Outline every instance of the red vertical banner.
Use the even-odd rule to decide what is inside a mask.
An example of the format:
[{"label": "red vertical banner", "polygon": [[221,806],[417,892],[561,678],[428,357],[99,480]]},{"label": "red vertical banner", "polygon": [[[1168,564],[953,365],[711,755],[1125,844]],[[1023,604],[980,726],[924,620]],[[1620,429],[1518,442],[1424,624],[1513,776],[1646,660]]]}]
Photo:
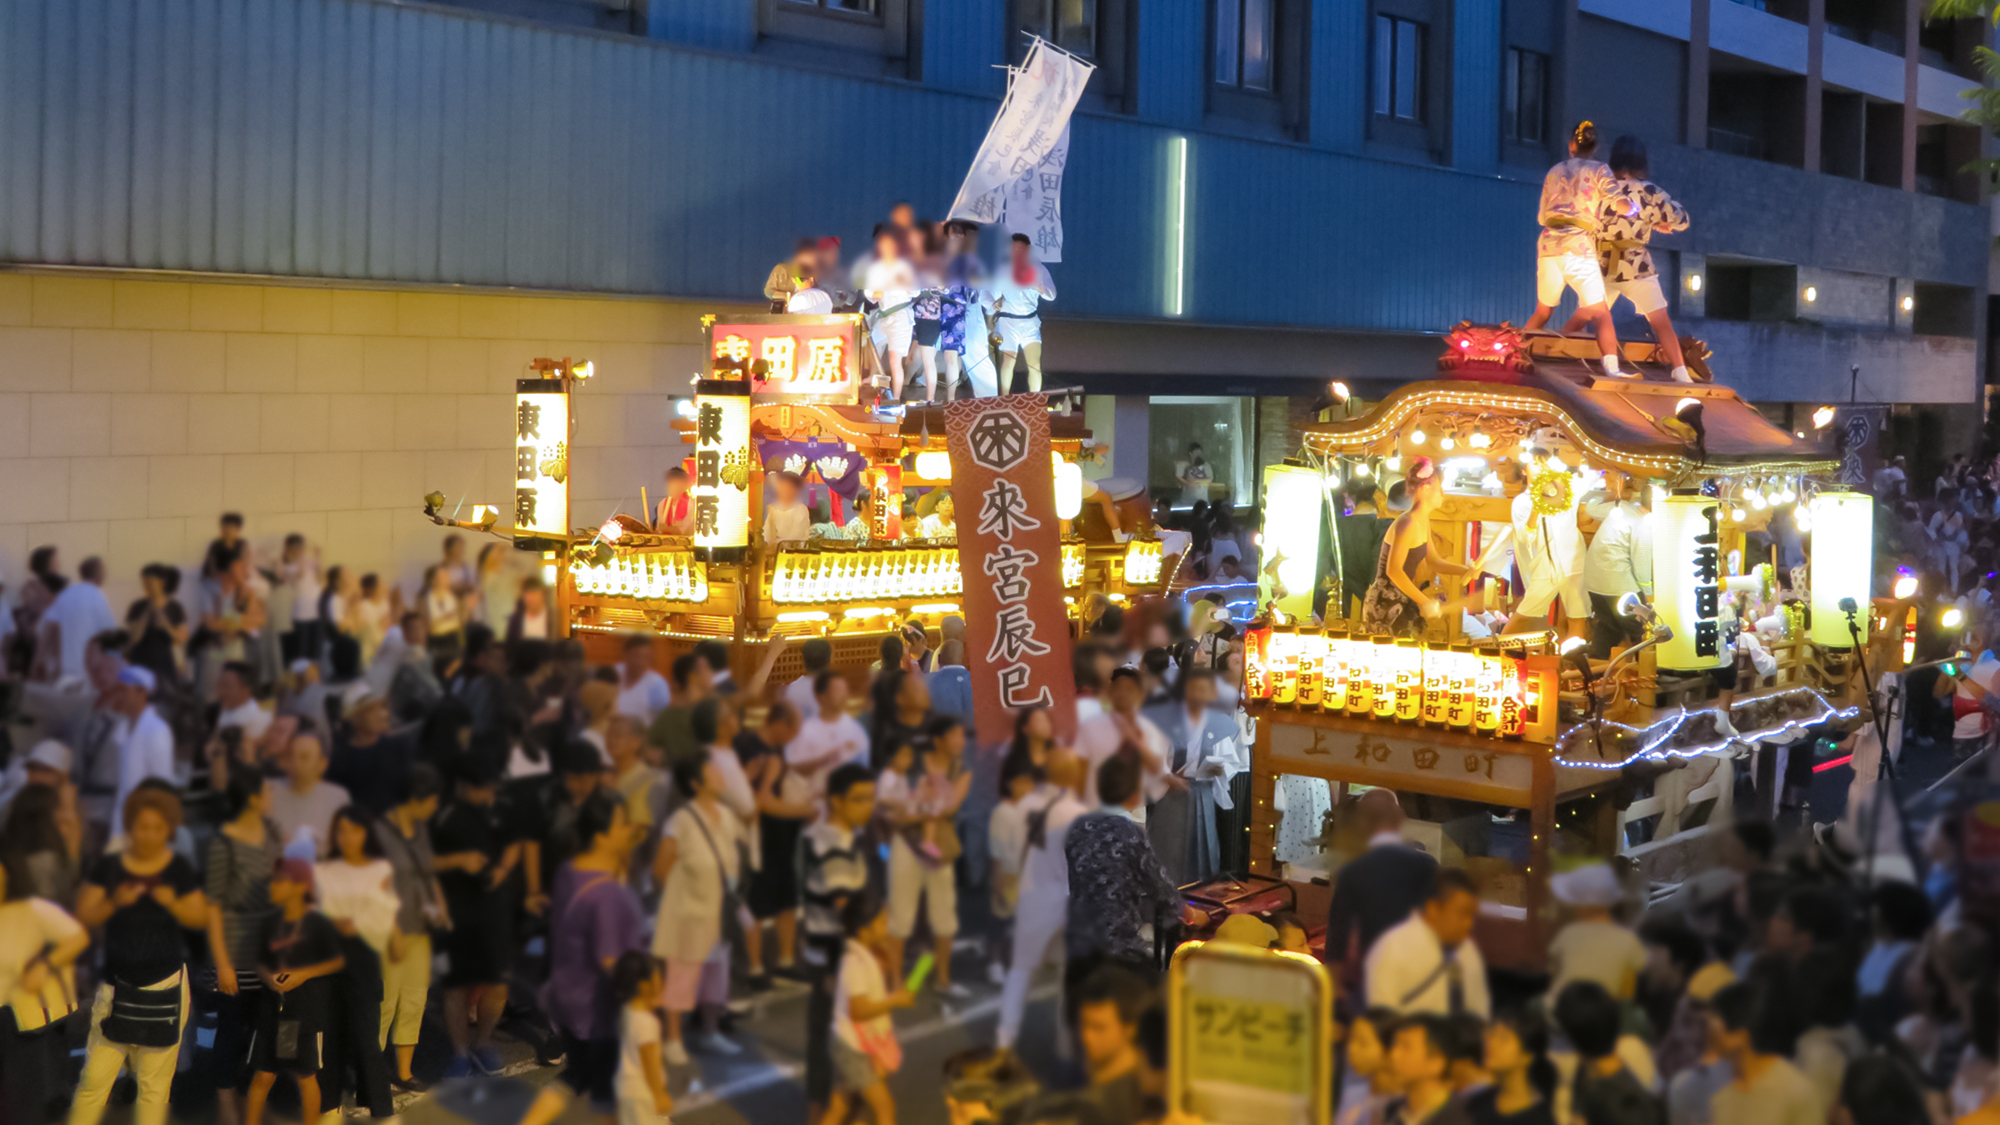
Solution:
[{"label": "red vertical banner", "polygon": [[972,680],[976,731],[980,745],[992,745],[1011,737],[1015,713],[1024,706],[1049,706],[1059,737],[1069,739],[1075,728],[1074,684],[1060,560],[1060,524],[1055,507],[1047,401],[1041,394],[950,401],[946,407],[947,447],[951,461],[967,629],[967,661]]}]

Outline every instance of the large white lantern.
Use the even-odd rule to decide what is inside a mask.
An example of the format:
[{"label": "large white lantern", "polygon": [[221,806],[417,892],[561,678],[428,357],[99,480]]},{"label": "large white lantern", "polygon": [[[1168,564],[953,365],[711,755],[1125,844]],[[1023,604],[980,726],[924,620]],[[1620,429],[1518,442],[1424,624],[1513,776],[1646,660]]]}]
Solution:
[{"label": "large white lantern", "polygon": [[1851,648],[1855,644],[1846,613],[1839,608],[1840,600],[1852,597],[1858,609],[1855,620],[1860,630],[1861,643],[1868,641],[1873,553],[1872,498],[1858,493],[1821,493],[1810,504],[1813,549],[1810,556],[1811,627],[1808,634],[1813,642],[1826,647]]},{"label": "large white lantern", "polygon": [[748,479],[750,456],[750,391],[747,382],[724,380],[702,380],[697,384],[696,411],[695,475],[691,493],[696,526],[693,542],[700,547],[738,548],[748,545],[750,533]]},{"label": "large white lantern", "polygon": [[1287,618],[1303,618],[1311,615],[1324,524],[1322,477],[1318,471],[1302,466],[1274,464],[1264,468],[1264,523],[1262,531],[1261,557],[1265,566],[1282,554],[1275,573],[1286,594],[1273,603]]},{"label": "large white lantern", "polygon": [[1658,667],[1675,670],[1699,670],[1717,667],[1721,664],[1720,609],[1723,587],[1718,529],[1720,501],[1696,494],[1669,495],[1655,505],[1653,556],[1657,613],[1672,630],[1672,638],[1658,646]]}]

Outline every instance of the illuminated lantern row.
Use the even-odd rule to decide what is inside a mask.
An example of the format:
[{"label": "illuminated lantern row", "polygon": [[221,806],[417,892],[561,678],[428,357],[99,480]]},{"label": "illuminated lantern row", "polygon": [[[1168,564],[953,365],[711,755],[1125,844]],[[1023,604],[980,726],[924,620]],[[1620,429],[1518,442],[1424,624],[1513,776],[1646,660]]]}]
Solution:
[{"label": "illuminated lantern row", "polygon": [[780,550],[772,574],[771,597],[778,604],[846,603],[859,599],[930,597],[961,592],[963,588],[955,549],[895,549],[830,552]]},{"label": "illuminated lantern row", "polygon": [[1810,502],[1814,549],[1810,559],[1809,585],[1811,600],[1810,639],[1816,644],[1836,648],[1851,648],[1856,642],[1849,631],[1847,615],[1838,607],[1842,598],[1853,598],[1860,611],[1854,620],[1860,631],[1860,641],[1867,644],[1873,614],[1869,610],[1872,587],[1872,557],[1873,551],[1872,498],[1854,493],[1821,493]]},{"label": "illuminated lantern row", "polygon": [[705,564],[695,561],[690,552],[648,552],[618,555],[602,565],[578,561],[572,564],[571,573],[576,591],[580,593],[688,603],[705,603],[709,593]]},{"label": "illuminated lantern row", "polygon": [[1157,541],[1135,541],[1128,542],[1124,564],[1124,581],[1131,585],[1156,585],[1162,580],[1162,545]]},{"label": "illuminated lantern row", "polygon": [[[778,604],[811,604],[844,603],[863,600],[921,598],[957,594],[964,591],[957,548],[894,548],[878,550],[817,551],[809,549],[778,551],[771,584],[771,599]],[[1082,544],[1065,544],[1062,550],[1061,566],[1065,587],[1081,586],[1085,559]]]},{"label": "illuminated lantern row", "polygon": [[1553,737],[1553,671],[1531,666],[1535,661],[1495,649],[1469,646],[1425,646],[1412,639],[1279,630],[1251,632],[1246,651],[1246,694],[1286,707],[1511,739]]}]

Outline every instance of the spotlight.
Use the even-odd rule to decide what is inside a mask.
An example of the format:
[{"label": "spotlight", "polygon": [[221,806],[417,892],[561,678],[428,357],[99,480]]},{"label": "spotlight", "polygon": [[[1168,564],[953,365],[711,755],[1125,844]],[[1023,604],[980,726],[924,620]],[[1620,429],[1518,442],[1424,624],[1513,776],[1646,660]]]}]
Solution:
[{"label": "spotlight", "polygon": [[1960,627],[1964,621],[1964,614],[1957,606],[1948,606],[1940,614],[1939,623],[1942,628],[1949,630],[1954,630]]},{"label": "spotlight", "polygon": [[1832,405],[1822,405],[1814,410],[1812,417],[1814,429],[1823,429],[1834,421],[1836,411]]},{"label": "spotlight", "polygon": [[1345,403],[1351,396],[1349,388],[1343,381],[1335,380],[1330,383],[1330,391],[1337,402]]},{"label": "spotlight", "polygon": [[1690,292],[1699,293],[1703,287],[1703,276],[1698,273],[1692,273],[1688,276],[1686,284]]},{"label": "spotlight", "polygon": [[1899,600],[1905,600],[1915,595],[1918,587],[1918,581],[1915,575],[1900,569],[1892,588],[1892,595]]},{"label": "spotlight", "polygon": [[1815,286],[1805,286],[1803,293],[1804,300],[1808,303],[1815,303],[1819,294]]},{"label": "spotlight", "polygon": [[1696,446],[1702,460],[1706,460],[1705,439],[1705,427],[1703,421],[1703,405],[1701,399],[1690,396],[1681,398],[1675,405],[1674,417],[1693,432]]},{"label": "spotlight", "polygon": [[1914,300],[1913,296],[1906,295],[1901,299],[1900,306],[1903,312],[1907,313],[1913,311],[1914,305]]}]

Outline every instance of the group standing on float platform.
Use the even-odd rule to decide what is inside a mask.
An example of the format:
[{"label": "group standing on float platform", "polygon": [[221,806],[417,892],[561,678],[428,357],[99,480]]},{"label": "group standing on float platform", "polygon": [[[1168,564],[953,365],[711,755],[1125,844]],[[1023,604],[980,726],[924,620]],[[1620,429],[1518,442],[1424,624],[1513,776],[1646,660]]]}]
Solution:
[{"label": "group standing on float platform", "polygon": [[[871,380],[882,394],[880,409],[898,410],[914,374],[921,374],[925,403],[1009,393],[1017,389],[1040,391],[1042,380],[1041,307],[1056,300],[1056,285],[1047,267],[1035,259],[1028,236],[1012,234],[1003,268],[991,271],[977,255],[981,227],[976,222],[917,220],[910,204],[898,202],[872,232],[869,248],[847,273],[843,289],[839,238],[801,238],[793,258],[774,266],[763,291],[775,311],[799,314],[862,313],[865,319]],[[1016,364],[1026,369],[1021,388],[1014,387]]]},{"label": "group standing on float platform", "polygon": [[1591,325],[1600,345],[1604,374],[1616,377],[1639,377],[1621,367],[1618,342],[1612,319],[1612,306],[1621,296],[1649,321],[1675,382],[1693,382],[1671,322],[1649,248],[1653,233],[1675,233],[1689,228],[1686,210],[1646,177],[1648,169],[1645,147],[1635,136],[1621,136],[1614,142],[1609,166],[1594,159],[1599,143],[1595,124],[1585,120],[1572,132],[1568,157],[1546,174],[1537,215],[1542,228],[1537,244],[1536,307],[1525,328],[1542,330],[1567,290],[1575,293],[1578,309],[1563,329],[1566,334]]}]

